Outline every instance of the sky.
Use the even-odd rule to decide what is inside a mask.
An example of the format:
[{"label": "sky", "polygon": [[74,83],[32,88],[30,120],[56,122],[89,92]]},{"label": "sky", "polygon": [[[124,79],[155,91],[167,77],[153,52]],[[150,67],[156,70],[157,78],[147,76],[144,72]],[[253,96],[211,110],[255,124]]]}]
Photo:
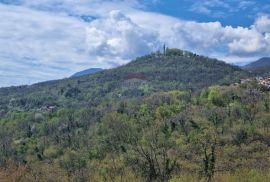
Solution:
[{"label": "sky", "polygon": [[0,0],[0,87],[22,85],[68,77],[78,71],[94,67],[103,68],[111,68],[125,64],[137,57],[159,50],[165,43],[168,47],[179,48],[222,60],[228,63],[242,65],[248,62],[253,61],[261,57],[270,56],[270,5],[269,0],[138,0]]}]

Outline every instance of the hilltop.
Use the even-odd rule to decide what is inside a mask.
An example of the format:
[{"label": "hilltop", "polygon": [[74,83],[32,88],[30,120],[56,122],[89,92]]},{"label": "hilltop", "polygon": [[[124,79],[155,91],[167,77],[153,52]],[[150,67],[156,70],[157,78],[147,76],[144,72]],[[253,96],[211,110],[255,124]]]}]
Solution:
[{"label": "hilltop", "polygon": [[[88,105],[93,105],[107,98],[132,97],[139,97],[148,95],[154,92],[174,90],[187,90],[196,91],[211,85],[217,84],[221,85],[228,84],[238,81],[240,77],[248,73],[239,68],[225,63],[221,61],[194,54],[189,52],[176,49],[167,49],[166,54],[155,53],[135,59],[128,64],[117,68],[101,71],[94,74],[47,82],[35,84],[30,86],[26,86],[3,88],[0,89],[0,94],[1,98],[0,109],[6,111],[11,109],[24,110],[28,110],[51,106],[70,107]],[[126,77],[137,72],[146,78],[143,80],[137,79],[137,86],[127,87],[127,82],[133,82],[137,78],[127,80]]]},{"label": "hilltop", "polygon": [[[237,81],[241,76],[246,74],[246,72],[235,66],[230,65],[220,61],[177,49],[167,49],[166,54],[156,53],[138,58],[126,65],[113,69],[101,71],[91,75],[87,75],[60,80],[35,84],[30,86],[12,87],[0,89],[1,102],[0,107],[7,111],[7,105],[12,108],[27,110],[37,108],[53,105],[68,107],[74,105],[83,105],[97,102],[107,97],[114,97],[123,96],[134,97],[146,95],[154,92],[178,89],[183,90],[190,90],[195,91],[214,84],[228,84]],[[144,84],[132,89],[125,87],[125,77],[134,73],[139,73],[144,75],[146,79]]]}]

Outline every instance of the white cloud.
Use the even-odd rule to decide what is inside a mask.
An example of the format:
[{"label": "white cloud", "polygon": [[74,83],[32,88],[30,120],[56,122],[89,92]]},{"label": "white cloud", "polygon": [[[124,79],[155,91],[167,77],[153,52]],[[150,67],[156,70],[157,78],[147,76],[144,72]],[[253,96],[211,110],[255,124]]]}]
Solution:
[{"label": "white cloud", "polygon": [[[96,52],[100,51],[100,54],[111,56],[118,56],[125,59],[131,57],[143,54],[142,50],[147,50],[146,52],[154,51],[164,43],[171,47],[175,47],[188,50],[194,51],[200,54],[212,56],[219,58],[233,58],[231,59],[226,59],[227,62],[246,62],[261,56],[270,56],[270,47],[269,34],[262,33],[256,29],[254,24],[249,28],[242,27],[222,26],[220,22],[216,22],[200,23],[192,21],[187,21],[176,19],[171,17],[144,12],[133,12],[127,15],[131,18],[128,18],[118,11],[113,11],[110,17],[92,22],[89,28],[89,42],[90,47],[95,45],[98,37],[98,46],[91,48]],[[256,24],[260,18],[253,23]],[[151,45],[159,45],[155,47]]]},{"label": "white cloud", "polygon": [[[238,27],[224,26],[219,22],[212,22],[200,23],[193,21],[186,21],[156,13],[143,11],[137,1],[127,0],[123,1],[117,0],[113,1],[85,0],[78,2],[67,0],[62,1],[44,0],[31,1],[25,0],[22,6],[0,5],[0,86],[27,84],[35,82],[66,77],[77,71],[91,67],[99,67],[108,68],[123,64],[138,56],[157,50],[164,42],[169,46],[193,51],[200,54],[223,59],[228,62],[235,62],[239,63],[253,60],[261,56],[270,56],[270,25],[269,16],[263,14],[257,18],[251,27]],[[82,15],[96,16],[96,20],[87,23],[78,17]]]},{"label": "white cloud", "polygon": [[240,57],[246,57],[254,55],[260,56],[269,54],[269,50],[270,42],[266,39],[265,35],[252,28],[247,28],[237,27],[239,28],[226,27],[225,30],[224,35],[228,40],[228,46],[232,55],[236,55]]},{"label": "white cloud", "polygon": [[[0,5],[0,16],[3,21],[0,21],[0,86],[15,85],[28,84],[42,81],[67,77],[77,71],[91,67],[98,67],[109,68],[126,63],[137,56],[149,53],[158,45],[158,40],[156,34],[141,27],[135,24],[128,18],[120,12],[114,11],[109,15],[110,9],[104,16],[104,17],[90,23],[85,22],[75,16],[70,16],[56,12],[39,11],[35,9],[30,9],[24,6]],[[97,9],[97,12],[105,11]],[[95,14],[95,11],[88,14]]]},{"label": "white cloud", "polygon": [[[249,11],[252,11],[254,7],[259,7],[260,5],[259,3],[253,0],[227,0],[229,1],[221,0],[194,0],[189,10],[195,13],[203,14],[212,17],[216,17],[221,18],[229,15],[233,15],[233,14],[242,10],[245,10],[249,8],[253,8]],[[190,0],[185,0],[188,1]]]},{"label": "white cloud", "polygon": [[258,17],[255,22],[253,28],[254,28],[260,32],[263,33],[270,33],[270,16],[268,15],[262,15]]},{"label": "white cloud", "polygon": [[222,0],[195,0],[195,1],[192,5],[190,9],[193,12],[199,13],[207,15],[210,15],[216,17],[225,16],[223,12],[215,10],[214,12],[215,7],[216,8],[223,8],[227,9],[230,8],[230,4]]},{"label": "white cloud", "polygon": [[[17,79],[16,75],[26,75],[25,76],[27,81],[20,82],[24,79],[18,79],[17,84],[31,83],[48,79],[60,78],[72,73],[71,69],[78,66],[77,65],[85,63],[90,60],[87,54],[85,39],[85,30],[87,24],[76,19],[64,16],[54,16],[54,14],[43,12],[39,12],[21,7],[0,5],[0,14],[2,21],[0,21],[0,61],[1,65],[0,70],[0,75],[15,75],[10,77],[9,79]],[[33,74],[38,70],[38,74]]]},{"label": "white cloud", "polygon": [[219,22],[202,23],[192,22],[183,22],[176,24],[173,28],[173,34],[178,36],[171,36],[172,40],[171,44],[173,45],[177,45],[177,47],[184,47],[185,49],[199,51],[205,50],[210,51],[209,49],[212,49],[216,46],[221,43],[222,34],[222,30],[223,28]]},{"label": "white cloud", "polygon": [[156,32],[145,29],[136,24],[129,18],[120,12],[115,10],[110,12],[110,15],[106,18],[96,20],[91,22],[87,30],[88,35],[87,39],[89,51],[90,55],[92,53],[105,56],[109,58],[114,57],[120,57],[125,60],[129,60],[139,55],[143,55],[148,53],[154,50],[158,50],[162,44],[159,41],[158,33]]},{"label": "white cloud", "polygon": [[248,0],[242,0],[244,1],[240,1],[238,7],[240,9],[246,9],[251,6],[255,6],[256,4],[256,2]]},{"label": "white cloud", "polygon": [[[263,56],[270,56],[270,47],[269,34],[265,34],[259,31],[252,26],[250,28],[226,26],[224,27],[218,22],[203,23],[191,22],[182,22],[174,25],[174,34],[175,36],[171,35],[171,44],[176,45],[185,49],[192,50],[202,54],[209,55],[220,55],[220,53],[229,57],[233,57],[246,58],[246,61],[256,56],[258,57]],[[235,61],[235,59],[230,61],[231,62]]]},{"label": "white cloud", "polygon": [[[7,1],[11,4],[19,4],[22,6],[37,10],[44,11],[46,11],[58,13],[63,13],[69,15],[75,16],[88,15],[90,14],[96,16],[103,16],[103,15],[108,13],[110,10],[115,9],[120,9],[124,11],[130,11],[134,8],[144,8],[145,0],[14,0],[4,0]],[[148,1],[148,3],[150,2],[152,1]]]}]

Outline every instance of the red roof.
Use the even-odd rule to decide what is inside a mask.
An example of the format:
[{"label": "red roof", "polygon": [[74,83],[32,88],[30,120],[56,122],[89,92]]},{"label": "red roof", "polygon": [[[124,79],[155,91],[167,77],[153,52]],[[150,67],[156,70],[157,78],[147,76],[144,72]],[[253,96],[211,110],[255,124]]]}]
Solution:
[{"label": "red roof", "polygon": [[129,73],[131,74],[127,74],[124,78],[125,80],[136,79],[145,80],[148,78],[142,73]]}]

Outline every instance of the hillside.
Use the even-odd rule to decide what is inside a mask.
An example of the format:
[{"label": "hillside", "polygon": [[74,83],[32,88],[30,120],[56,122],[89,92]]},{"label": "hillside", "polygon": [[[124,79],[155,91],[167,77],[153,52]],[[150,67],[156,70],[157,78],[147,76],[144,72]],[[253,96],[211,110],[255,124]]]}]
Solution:
[{"label": "hillside", "polygon": [[240,85],[232,84],[247,73],[238,68],[213,59],[174,49],[167,49],[166,54],[154,53],[137,59],[124,66],[109,70],[102,71],[95,74],[48,82],[40,83],[30,86],[13,87],[0,89],[0,181],[20,181],[24,182],[49,181],[59,181],[68,182],[72,181],[99,182],[103,181],[158,182],[199,181],[270,181],[270,174],[270,124],[270,96],[268,92],[255,82],[248,82]]},{"label": "hillside", "polygon": [[[94,105],[107,98],[136,97],[145,96],[158,91],[167,91],[176,89],[196,91],[202,88],[215,84],[228,84],[239,80],[242,75],[247,74],[239,68],[214,59],[212,59],[175,49],[168,49],[166,54],[155,53],[138,58],[126,65],[114,69],[101,71],[95,74],[76,77],[66,79],[35,84],[30,86],[13,87],[0,89],[0,94],[1,98],[0,109],[3,113],[12,110],[28,110],[51,106],[68,107],[90,105]],[[127,79],[128,75],[137,74],[142,74],[145,79],[135,78]],[[130,81],[133,85],[130,87]],[[134,80],[136,82],[134,87]]]},{"label": "hillside", "polygon": [[76,73],[71,76],[72,77],[78,77],[86,75],[90,75],[98,72],[104,70],[101,68],[89,68],[91,69],[87,69]]},{"label": "hillside", "polygon": [[252,83],[239,86],[213,86],[203,90],[197,94],[191,96],[190,92],[177,90],[156,92],[142,99],[106,99],[92,107],[91,106],[56,109],[40,110],[30,112],[12,111],[5,117],[0,117],[0,181],[20,181],[24,182],[49,181],[59,181],[63,182],[78,181],[92,182],[111,181],[153,182],[204,181],[224,182],[231,181],[248,181],[253,182],[270,180],[270,127],[269,123],[270,115],[269,93],[261,91],[259,87]]},{"label": "hillside", "polygon": [[244,66],[243,69],[245,69],[251,71],[251,72],[257,74],[255,75],[266,76],[270,75],[270,58],[266,57],[264,58],[262,58],[256,61]]}]

